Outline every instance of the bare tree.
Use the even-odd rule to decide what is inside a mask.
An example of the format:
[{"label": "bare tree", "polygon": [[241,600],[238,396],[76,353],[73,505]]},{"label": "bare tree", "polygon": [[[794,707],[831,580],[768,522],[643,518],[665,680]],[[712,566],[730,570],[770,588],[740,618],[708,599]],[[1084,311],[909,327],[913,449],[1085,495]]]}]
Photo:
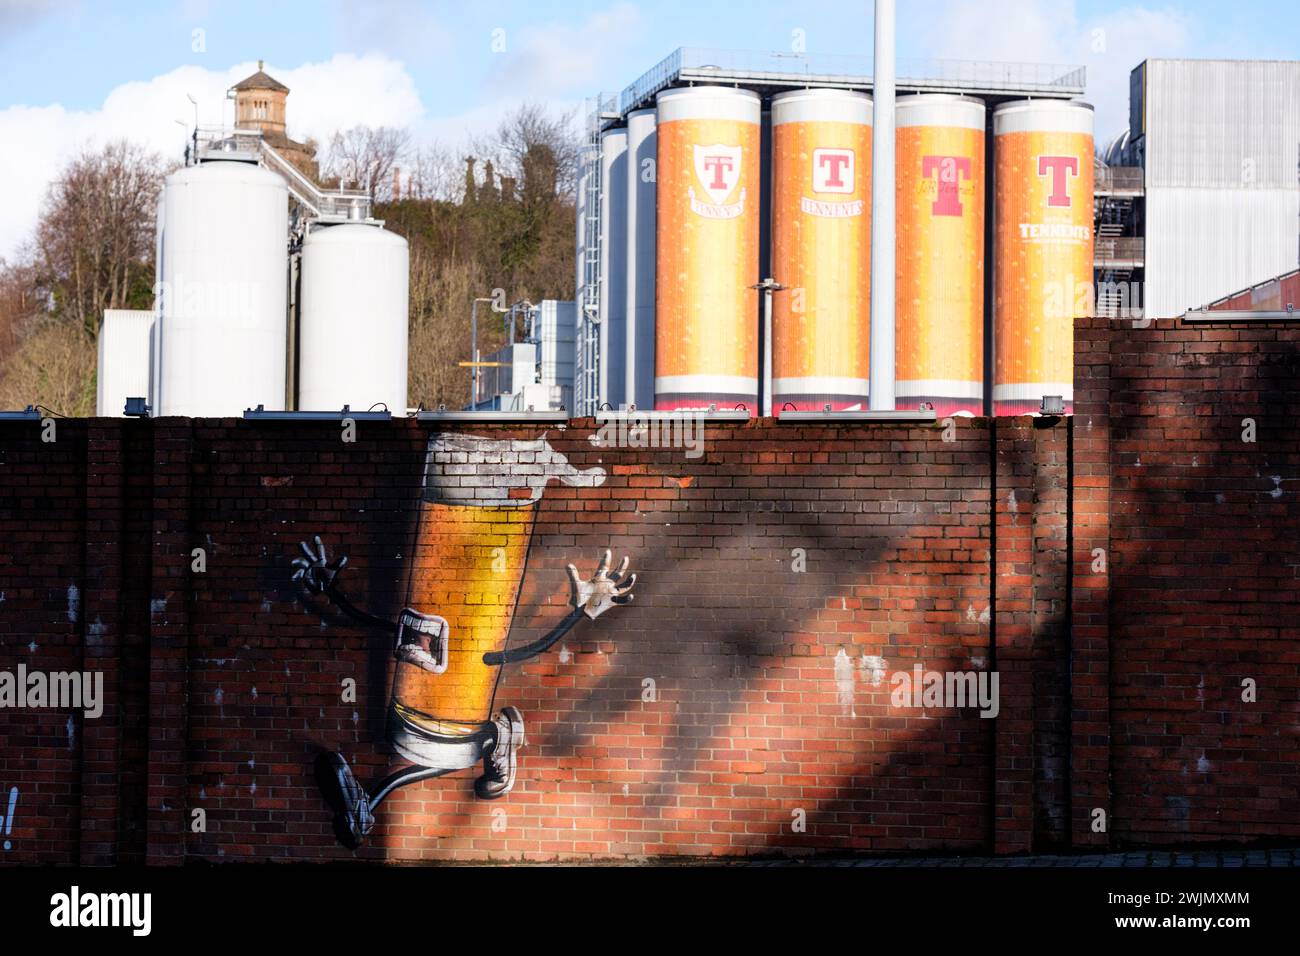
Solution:
[{"label": "bare tree", "polygon": [[116,141],[95,152],[86,151],[72,161],[48,189],[35,239],[39,283],[52,300],[52,311],[58,319],[76,323],[93,339],[104,309],[146,306],[151,297],[157,198],[168,168],[160,157],[126,141]]},{"label": "bare tree", "polygon": [[539,103],[524,103],[503,119],[493,134],[474,143],[475,153],[493,162],[499,176],[514,180],[525,204],[556,199],[572,201],[576,187],[576,172],[581,143],[573,112],[555,115]]},{"label": "bare tree", "polygon": [[48,310],[48,296],[42,295],[38,288],[37,270],[30,251],[24,251],[17,262],[10,263],[0,259],[0,364],[16,347],[23,327],[33,318]]},{"label": "bare tree", "polygon": [[338,179],[344,187],[364,189],[376,201],[390,201],[393,197],[392,171],[407,157],[412,137],[407,130],[387,127],[371,128],[363,125],[335,134],[330,143],[325,168],[325,177]]},{"label": "bare tree", "polygon": [[459,201],[464,191],[462,166],[453,155],[434,141],[417,147],[408,157],[407,198],[422,200]]}]

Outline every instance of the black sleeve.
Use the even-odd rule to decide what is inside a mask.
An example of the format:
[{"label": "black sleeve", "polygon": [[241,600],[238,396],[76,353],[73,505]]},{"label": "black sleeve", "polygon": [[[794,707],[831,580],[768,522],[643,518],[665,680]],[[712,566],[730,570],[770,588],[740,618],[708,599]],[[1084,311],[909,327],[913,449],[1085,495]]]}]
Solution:
[{"label": "black sleeve", "polygon": [[541,655],[548,650],[574,627],[583,614],[582,608],[575,608],[549,633],[537,641],[516,649],[508,649],[503,652],[491,652],[484,655],[482,660],[489,666],[499,666],[504,664],[521,662]]},{"label": "black sleeve", "polygon": [[336,589],[333,579],[324,592],[335,606],[347,616],[360,623],[377,628],[386,632],[396,634],[399,626],[391,621],[383,619],[365,612],[357,608],[340,592]]}]

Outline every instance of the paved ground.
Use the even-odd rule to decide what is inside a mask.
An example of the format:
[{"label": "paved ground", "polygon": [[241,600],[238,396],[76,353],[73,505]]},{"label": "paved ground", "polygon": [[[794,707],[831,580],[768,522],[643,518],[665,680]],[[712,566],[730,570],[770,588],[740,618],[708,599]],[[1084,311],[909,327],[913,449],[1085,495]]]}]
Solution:
[{"label": "paved ground", "polygon": [[1066,855],[1045,854],[1025,856],[981,857],[942,857],[819,859],[792,859],[755,861],[747,864],[761,866],[901,867],[986,868],[1096,868],[1181,868],[1204,867],[1238,868],[1247,867],[1300,867],[1300,848],[1255,850],[1138,851],[1100,854]]}]

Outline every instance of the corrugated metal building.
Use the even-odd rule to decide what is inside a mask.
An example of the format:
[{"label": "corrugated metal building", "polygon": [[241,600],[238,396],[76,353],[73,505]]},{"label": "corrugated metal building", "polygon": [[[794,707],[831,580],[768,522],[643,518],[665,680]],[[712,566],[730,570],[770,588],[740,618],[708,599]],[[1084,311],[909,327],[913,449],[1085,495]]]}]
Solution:
[{"label": "corrugated metal building", "polygon": [[1300,252],[1300,61],[1146,60],[1132,74],[1130,147],[1145,169],[1146,315],[1171,317],[1297,267]]}]

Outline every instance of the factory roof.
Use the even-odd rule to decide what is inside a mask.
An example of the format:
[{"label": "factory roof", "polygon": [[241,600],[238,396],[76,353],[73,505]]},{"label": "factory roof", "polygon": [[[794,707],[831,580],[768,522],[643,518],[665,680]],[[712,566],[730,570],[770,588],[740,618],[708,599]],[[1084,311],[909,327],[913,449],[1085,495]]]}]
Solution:
[{"label": "factory roof", "polygon": [[[622,114],[654,104],[655,94],[668,87],[698,83],[736,85],[766,94],[811,86],[872,91],[872,59],[866,56],[717,50],[685,47],[679,48],[621,92],[605,111]],[[1074,98],[1085,93],[1086,71],[1082,66],[1070,65],[939,60],[914,61],[900,60],[897,66],[897,88],[899,92],[963,93],[997,99],[1028,97]]]}]

